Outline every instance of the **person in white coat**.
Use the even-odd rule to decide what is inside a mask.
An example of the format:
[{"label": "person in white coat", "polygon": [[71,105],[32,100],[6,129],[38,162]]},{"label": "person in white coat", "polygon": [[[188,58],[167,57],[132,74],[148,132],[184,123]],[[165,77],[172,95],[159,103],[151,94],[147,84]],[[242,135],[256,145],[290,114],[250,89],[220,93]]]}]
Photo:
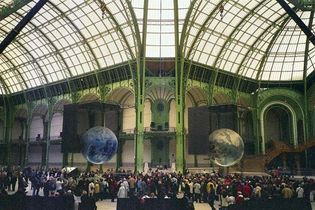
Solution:
[{"label": "person in white coat", "polygon": [[88,194],[89,196],[93,196],[95,191],[95,186],[93,181],[91,181],[88,186]]},{"label": "person in white coat", "polygon": [[121,184],[117,194],[118,199],[119,198],[127,198],[128,196],[128,191],[125,186],[124,184]]},{"label": "person in white coat", "polygon": [[304,190],[301,186],[300,184],[296,189],[296,192],[297,198],[302,199],[304,196]]}]

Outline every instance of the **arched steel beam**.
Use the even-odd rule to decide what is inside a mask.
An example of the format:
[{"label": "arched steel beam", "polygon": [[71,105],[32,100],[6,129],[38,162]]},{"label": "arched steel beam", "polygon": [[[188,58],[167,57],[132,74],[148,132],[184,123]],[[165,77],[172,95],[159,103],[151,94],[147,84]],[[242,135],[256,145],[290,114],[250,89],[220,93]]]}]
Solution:
[{"label": "arched steel beam", "polygon": [[[16,39],[15,42],[17,42],[26,53],[27,51],[27,55],[31,55],[30,56],[32,60],[30,60],[30,63],[35,62],[42,74],[42,76],[46,82],[47,85],[48,81],[48,80],[44,72],[39,64],[36,60],[35,58],[28,49]],[[5,33],[6,33],[8,32],[3,29],[0,30],[3,31]]]},{"label": "arched steel beam", "polygon": [[[26,87],[27,89],[28,87],[28,86],[26,82],[22,76],[20,72],[14,63],[3,53],[2,56],[3,56],[7,59],[7,63],[8,61],[13,67],[14,71],[18,73],[19,77],[18,78],[19,81],[21,79],[24,84]],[[28,102],[27,95],[26,97],[26,93],[24,90],[23,93],[25,100],[26,101]],[[22,87],[21,89],[23,89]]]},{"label": "arched steel beam", "polygon": [[[193,40],[191,45],[189,46],[188,51],[187,53],[183,55],[185,59],[182,59],[181,67],[183,72],[184,66],[184,60],[186,59],[190,60],[188,64],[187,72],[185,76],[183,76],[183,79],[186,81],[188,78],[190,74],[192,63],[192,58],[190,58],[194,48],[199,41],[200,43],[201,37],[204,35],[200,35],[203,33],[204,34],[206,30],[205,30],[208,23],[213,16],[219,8],[222,3],[223,5],[224,0],[221,0],[216,6],[213,10],[208,16],[201,26],[199,30]],[[194,15],[194,17],[198,18],[197,11]],[[200,4],[198,5],[198,9],[201,5],[201,1]],[[190,17],[188,16],[186,16],[186,19]],[[186,46],[187,44],[188,38],[186,41]],[[186,52],[186,48],[188,47],[184,47]],[[189,30],[190,32],[190,29]],[[183,44],[184,46],[184,43]]]},{"label": "arched steel beam", "polygon": [[[185,19],[182,30],[180,39],[179,40],[179,46],[176,46],[176,48],[179,47],[179,53],[182,53],[184,57],[185,56],[184,53],[186,49],[183,48],[187,46],[183,44],[187,43],[187,37],[189,36],[192,25],[189,25],[189,21],[191,16],[191,14],[197,1],[198,0],[193,0],[190,4],[189,8],[186,14]],[[196,11],[193,15],[192,20],[193,21],[195,20],[197,12]],[[200,6],[202,1],[200,1],[197,7],[198,9]],[[186,39],[186,42],[185,41]]]},{"label": "arched steel beam", "polygon": [[20,72],[16,66],[12,61],[12,60],[7,57],[5,53],[4,53],[2,54],[1,54],[7,61],[8,62],[13,66],[11,67],[7,65],[10,69],[11,68],[13,67],[14,71],[18,73],[17,74],[20,76],[16,78],[18,79],[17,80],[21,81],[19,80],[21,79],[23,84],[24,84],[27,89],[28,87],[28,86],[25,80],[22,76]]},{"label": "arched steel beam", "polygon": [[[132,60],[137,59],[137,62],[139,62],[141,56],[137,55],[135,56],[130,45],[124,32],[116,19],[105,3],[100,0],[97,0],[97,2],[103,11],[108,16],[111,23],[117,33],[117,35],[124,41],[121,41],[122,46],[125,48],[124,51],[131,59]],[[133,79],[136,84],[137,78],[136,80],[137,74],[136,76],[137,73],[138,72],[134,71],[132,61],[128,60],[129,69],[131,73]],[[138,47],[137,53],[140,54],[141,44],[140,45],[141,41],[139,43],[140,35],[139,28],[138,30],[136,26],[135,28],[136,34],[138,34],[137,40],[138,44],[134,46]],[[134,13],[132,16],[132,10],[130,10],[132,17],[134,14],[133,20],[134,24],[137,22]],[[128,5],[129,9],[130,7],[132,8],[131,4]],[[112,34],[109,35],[112,36]],[[117,46],[116,42],[115,43]]]},{"label": "arched steel beam", "polygon": [[[270,28],[275,27],[273,26],[275,25],[271,24],[261,33],[253,43],[249,49],[246,53],[239,66],[239,67],[236,72],[237,78],[237,80],[234,80],[233,89],[233,91],[235,91],[236,96],[240,85],[241,79],[241,78],[245,77],[239,74],[242,73],[242,69],[243,65],[247,60],[251,52],[253,52],[256,47],[254,47],[260,43],[259,41],[265,36],[268,35],[268,32]],[[285,14],[284,14],[275,20],[275,23],[279,21],[285,17],[287,15]],[[282,30],[284,28],[280,26],[280,27],[275,34],[278,34],[278,30]],[[287,17],[284,21],[285,22],[287,22],[290,18],[291,17]],[[242,75],[246,75],[246,72],[245,74]],[[236,100],[236,97],[235,98]]]},{"label": "arched steel beam", "polygon": [[[5,94],[7,94],[7,95],[11,93],[11,92],[8,86],[2,76],[0,76],[0,83],[2,83],[2,86],[3,84]],[[10,62],[12,64],[10,60],[5,56],[6,55],[2,53],[0,56],[6,57],[4,58],[8,60],[8,62]],[[10,68],[11,68],[8,64],[4,64],[6,65]]]},{"label": "arched steel beam", "polygon": [[101,66],[91,46],[88,42],[86,38],[85,38],[83,34],[79,29],[72,21],[63,11],[50,1],[48,1],[49,4],[61,14],[62,14],[62,18],[63,16],[74,28],[83,40],[85,46],[87,46],[88,51],[91,53],[92,57],[92,63],[95,62],[96,64],[97,69],[94,69],[98,86],[100,86],[99,79],[99,73],[96,71],[101,69]]},{"label": "arched steel beam", "polygon": [[[139,67],[141,59],[143,53],[141,51],[143,50],[141,37],[138,23],[137,18],[135,12],[131,3],[131,1],[127,0],[126,3],[127,3],[127,7],[130,13],[131,17],[131,21],[129,21],[133,23],[134,30],[133,35],[135,44],[136,52],[136,57],[137,67]],[[135,83],[136,83],[137,79],[136,80],[138,71],[133,71],[133,68],[130,62],[129,63],[129,67],[130,71]],[[131,29],[133,27],[129,24],[128,24]],[[121,2],[124,0],[120,0]],[[135,96],[137,95],[135,94],[134,94]],[[123,2],[122,4],[124,5]],[[126,10],[127,12],[127,9]]]},{"label": "arched steel beam", "polygon": [[[57,52],[54,54],[63,62],[60,62],[60,65],[63,67],[65,67],[65,69],[69,74],[71,78],[74,75],[71,72],[69,67],[61,53],[54,43],[50,40],[46,34],[33,23],[30,20],[29,25],[31,25],[34,29],[34,30],[39,32],[42,36],[43,37],[48,41],[50,47],[49,47],[53,52]],[[68,83],[68,87],[70,92],[71,92],[71,85],[69,83],[69,78],[67,77],[65,78]],[[21,17],[24,17],[19,13],[17,12],[15,13]]]},{"label": "arched steel beam", "polygon": [[[255,80],[258,81],[258,90],[260,89],[261,81],[262,71],[263,67],[265,64],[267,57],[267,55],[269,55],[271,49],[274,43],[280,34],[283,30],[283,29],[289,21],[290,19],[288,15],[288,18],[285,19],[279,28],[274,35],[268,46],[265,51],[264,55],[262,59],[256,76]],[[285,15],[287,15],[286,13]]]},{"label": "arched steel beam", "polygon": [[238,33],[240,31],[239,28],[244,24],[246,24],[246,21],[243,20],[245,20],[249,17],[253,15],[254,11],[262,5],[259,3],[257,4],[256,4],[254,8],[248,12],[242,20],[235,26],[233,30],[225,41],[221,48],[221,49],[216,57],[216,59],[213,66],[214,66],[214,75],[212,75],[209,82],[209,86],[210,90],[209,89],[210,99],[211,99],[213,95],[214,88],[217,80],[219,69],[217,66],[220,61],[221,63],[222,54],[225,53],[228,47],[226,47],[227,45],[232,43],[233,37],[235,37]]},{"label": "arched steel beam", "polygon": [[191,92],[188,91],[186,94],[188,95],[188,98],[190,98],[193,104],[193,107],[197,107],[198,105],[198,104]]},{"label": "arched steel beam", "polygon": [[134,55],[130,46],[126,37],[126,36],[123,31],[121,27],[116,19],[112,13],[109,9],[106,4],[104,4],[101,0],[97,0],[97,2],[101,5],[99,6],[103,6],[104,11],[108,14],[110,18],[113,22],[116,27],[116,29],[117,29],[119,33],[118,33],[121,37],[123,39],[123,43],[125,43],[129,53],[130,53],[131,58],[134,59],[135,59],[135,55]]},{"label": "arched steel beam", "polygon": [[[44,88],[44,92],[46,97],[47,97],[46,85],[48,82],[47,77],[46,77],[44,72],[40,65],[39,64],[36,60],[34,56],[29,52],[30,51],[26,49],[24,45],[23,45],[17,40],[14,41],[17,42],[26,53],[28,55],[31,57],[31,60],[28,59],[30,63],[35,63],[37,67],[41,73],[43,75],[38,75],[38,77],[42,76],[46,82],[46,84],[42,84]],[[3,29],[0,30],[4,32],[7,33],[7,32]],[[38,74],[38,73],[37,69],[35,72]],[[40,81],[42,82],[41,79]]]},{"label": "arched steel beam", "polygon": [[127,91],[121,98],[118,103],[122,105],[125,104],[125,103],[131,94],[132,95],[134,94],[130,91]]},{"label": "arched steel beam", "polygon": [[[226,50],[232,42],[234,38],[235,37],[236,37],[241,30],[239,29],[244,25],[247,23],[246,19],[254,15],[254,11],[263,5],[261,3],[257,3],[254,8],[251,9],[243,18],[234,28],[228,37],[225,41],[219,53],[216,58],[215,63],[214,61],[214,66],[216,69],[216,65],[218,61],[220,61],[219,59],[224,52],[226,52]],[[235,45],[233,49],[234,49],[236,45]],[[243,9],[245,7],[244,5]]]},{"label": "arched steel beam", "polygon": [[135,34],[134,35],[137,41],[137,43],[135,43],[135,46],[137,46],[137,53],[138,53],[137,57],[139,57],[140,52],[139,52],[141,48],[142,42],[141,44],[141,39],[139,27],[136,15],[131,3],[131,1],[127,0],[126,2],[131,15],[131,18],[132,22],[134,25]]},{"label": "arched steel beam", "polygon": [[[306,40],[305,50],[304,59],[303,76],[304,84],[307,84],[307,67],[308,63],[309,49],[310,38],[308,36]],[[314,11],[311,11],[310,14],[309,22],[308,24],[308,28],[312,28],[313,24],[314,15]],[[306,91],[308,89],[306,88],[305,88]],[[307,85],[305,86],[307,87]]]},{"label": "arched steel beam", "polygon": [[196,44],[200,39],[202,33],[205,33],[205,30],[208,23],[215,13],[216,13],[220,6],[225,0],[221,0],[220,3],[218,3],[211,13],[210,13],[206,19],[203,23],[196,35],[193,41],[192,42],[191,47],[190,45],[189,50],[186,56],[186,57],[188,60],[190,56],[194,47]]}]

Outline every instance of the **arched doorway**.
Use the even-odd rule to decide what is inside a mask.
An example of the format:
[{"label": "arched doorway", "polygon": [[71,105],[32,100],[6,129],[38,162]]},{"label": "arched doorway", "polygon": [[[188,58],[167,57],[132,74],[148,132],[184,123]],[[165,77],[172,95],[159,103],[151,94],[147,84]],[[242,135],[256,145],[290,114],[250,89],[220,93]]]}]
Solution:
[{"label": "arched doorway", "polygon": [[296,114],[292,107],[286,103],[280,102],[273,102],[268,104],[262,109],[261,116],[261,129],[262,141],[261,150],[262,154],[265,154],[267,148],[271,141],[281,141],[289,145],[296,146],[297,144],[297,133]]}]

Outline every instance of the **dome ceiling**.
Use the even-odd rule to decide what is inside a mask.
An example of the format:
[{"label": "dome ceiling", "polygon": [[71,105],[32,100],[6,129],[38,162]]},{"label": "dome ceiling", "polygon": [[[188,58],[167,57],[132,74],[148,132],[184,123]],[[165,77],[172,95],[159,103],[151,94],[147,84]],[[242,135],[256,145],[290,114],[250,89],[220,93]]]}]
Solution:
[{"label": "dome ceiling", "polygon": [[[179,49],[185,59],[207,66],[213,70],[232,73],[243,78],[250,78],[257,81],[302,81],[313,71],[315,62],[315,50],[312,44],[306,49],[306,36],[296,24],[275,0],[231,0],[227,1],[211,0],[178,0],[178,10],[174,6],[174,1],[168,0],[148,0],[148,10],[144,10],[145,0],[49,0],[0,56],[0,94],[16,93],[21,91],[67,80],[73,77],[105,70],[110,67],[135,59],[139,54],[144,28],[146,32],[146,58],[174,58],[176,46],[175,41],[175,14],[178,14],[179,37],[183,47]],[[9,33],[39,0],[34,0],[23,6],[5,18],[1,18],[5,8],[12,4],[12,0],[5,0],[0,2],[0,42]],[[311,11],[297,9],[291,2],[290,7],[295,9],[298,16],[303,20],[306,25],[313,24],[310,20]],[[143,19],[144,13],[149,16],[145,27]]]}]

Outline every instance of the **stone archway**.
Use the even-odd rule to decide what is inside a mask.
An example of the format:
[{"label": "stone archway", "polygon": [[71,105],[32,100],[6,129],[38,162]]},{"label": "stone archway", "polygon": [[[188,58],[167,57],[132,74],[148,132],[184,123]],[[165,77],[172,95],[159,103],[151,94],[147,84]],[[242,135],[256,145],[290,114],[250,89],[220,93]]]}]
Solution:
[{"label": "stone archway", "polygon": [[[264,155],[266,151],[266,144],[271,140],[284,140],[284,141],[288,138],[293,140],[293,146],[296,147],[298,143],[297,134],[297,119],[296,114],[293,108],[288,104],[281,101],[275,101],[268,104],[263,107],[260,115],[261,131],[261,151]],[[273,125],[268,124],[268,119],[271,124]],[[272,128],[272,131],[266,130]],[[272,122],[273,119],[276,122]],[[277,131],[278,128],[281,131]],[[274,139],[279,138],[281,139]],[[269,117],[268,115],[269,112]]]}]

